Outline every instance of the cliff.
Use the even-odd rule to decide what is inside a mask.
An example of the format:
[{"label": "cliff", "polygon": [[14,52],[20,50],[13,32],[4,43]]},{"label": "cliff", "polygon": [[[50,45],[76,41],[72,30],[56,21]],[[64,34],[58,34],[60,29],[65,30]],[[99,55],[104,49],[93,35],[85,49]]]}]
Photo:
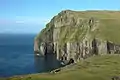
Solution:
[{"label": "cliff", "polygon": [[34,44],[34,51],[44,56],[47,54],[56,54],[56,58],[59,60],[64,61],[68,61],[71,59],[72,59],[76,62],[82,59],[84,59],[90,56],[96,55],[109,54],[115,54],[113,53],[119,54],[120,52],[120,44],[119,46],[120,40],[120,36],[119,38],[120,30],[120,16],[117,15],[120,15],[120,11],[78,11],[64,10],[57,15],[52,18],[51,20],[41,32],[36,36]]}]

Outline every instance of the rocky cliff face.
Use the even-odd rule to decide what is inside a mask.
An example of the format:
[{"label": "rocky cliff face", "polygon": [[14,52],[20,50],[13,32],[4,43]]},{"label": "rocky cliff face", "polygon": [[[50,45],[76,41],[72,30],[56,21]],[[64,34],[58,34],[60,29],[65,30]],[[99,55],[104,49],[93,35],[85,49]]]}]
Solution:
[{"label": "rocky cliff face", "polygon": [[[76,62],[82,59],[84,59],[90,56],[94,55],[105,54],[120,53],[120,45],[118,45],[109,40],[106,40],[106,39],[99,36],[101,29],[100,29],[103,18],[99,18],[99,17],[100,14],[93,12],[79,12],[68,10],[67,10],[60,12],[57,16],[53,17],[53,18],[46,26],[46,28],[41,31],[40,34],[38,34],[35,40],[34,49],[34,51],[38,53],[43,55],[44,56],[47,54],[54,54],[58,55],[55,57],[59,60],[64,61],[68,61],[71,59],[72,59]],[[104,14],[106,15],[105,12]],[[87,15],[90,14],[89,16]],[[97,14],[98,16],[96,16]],[[88,14],[85,14],[86,13]],[[86,15],[88,16],[85,16]]]}]

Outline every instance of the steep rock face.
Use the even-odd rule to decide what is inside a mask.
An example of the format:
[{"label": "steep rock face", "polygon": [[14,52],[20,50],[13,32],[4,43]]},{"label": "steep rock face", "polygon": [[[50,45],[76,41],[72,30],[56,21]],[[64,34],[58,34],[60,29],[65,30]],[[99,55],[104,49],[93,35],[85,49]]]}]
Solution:
[{"label": "steep rock face", "polygon": [[34,51],[37,52],[38,52],[43,55],[48,54],[54,54],[58,55],[55,57],[59,60],[64,61],[68,61],[71,59],[72,59],[76,62],[82,59],[84,59],[90,56],[94,55],[105,54],[110,53],[108,54],[115,53],[120,53],[120,46],[115,44],[115,43],[108,41],[99,37],[96,33],[99,32],[100,22],[101,19],[97,18],[98,17],[87,16],[87,17],[83,15],[84,13],[80,12],[83,14],[79,14],[79,12],[77,12],[69,10],[65,10],[65,11],[60,12],[57,16],[53,17],[53,19],[47,24],[45,29],[42,30],[40,34],[36,37],[34,47]]}]

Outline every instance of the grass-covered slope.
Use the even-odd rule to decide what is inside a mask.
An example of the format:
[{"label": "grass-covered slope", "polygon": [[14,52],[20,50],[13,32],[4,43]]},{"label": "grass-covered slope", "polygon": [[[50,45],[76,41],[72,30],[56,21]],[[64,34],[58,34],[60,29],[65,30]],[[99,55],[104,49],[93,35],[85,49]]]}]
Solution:
[{"label": "grass-covered slope", "polygon": [[119,18],[108,19],[110,18],[106,19],[102,19],[101,22],[99,29],[100,27],[100,31],[96,34],[100,34],[98,35],[104,38],[104,39],[109,40],[111,41],[119,44],[120,42],[120,34],[119,36],[120,32],[120,18],[118,17]]},{"label": "grass-covered slope", "polygon": [[53,74],[51,73],[39,74],[35,74],[24,76],[21,77],[23,78],[17,77],[13,77],[7,80],[112,80],[110,79],[114,76],[120,76],[120,55],[104,55],[102,56],[94,56],[78,63],[73,66],[69,67],[70,68],[65,68],[61,71],[57,73]]},{"label": "grass-covered slope", "polygon": [[[105,40],[111,41],[116,43],[120,43],[120,34],[119,36],[120,32],[120,18],[119,14],[120,16],[120,11],[79,11],[77,12],[73,12],[73,14],[79,18],[79,17],[82,18],[88,19],[92,17],[92,18],[97,19],[98,23],[98,24],[94,26],[99,28],[95,31],[94,32],[95,37],[97,37],[101,38]],[[79,34],[77,33],[76,33],[77,35]],[[80,36],[81,35],[77,36],[80,37]]]}]

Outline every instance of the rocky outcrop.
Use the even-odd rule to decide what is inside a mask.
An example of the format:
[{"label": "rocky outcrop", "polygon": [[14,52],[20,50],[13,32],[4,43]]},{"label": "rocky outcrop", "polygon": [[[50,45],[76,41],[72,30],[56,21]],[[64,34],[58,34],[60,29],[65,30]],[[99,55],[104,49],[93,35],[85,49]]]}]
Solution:
[{"label": "rocky outcrop", "polygon": [[40,49],[38,44],[38,40],[36,39],[34,42],[34,51],[37,53],[39,53]]},{"label": "rocky outcrop", "polygon": [[40,34],[39,34],[35,40],[34,49],[35,52],[40,52],[38,53],[43,55],[50,54],[54,54],[58,55],[56,57],[57,59],[66,62],[64,61],[68,61],[72,59],[76,62],[82,59],[84,59],[88,57],[93,55],[97,55],[117,53],[117,54],[120,53],[120,45],[118,45],[112,42],[105,40],[101,38],[96,35],[96,32],[99,31],[100,24],[100,20],[98,18],[94,17],[85,17],[79,16],[78,12],[75,12],[70,10],[66,10],[61,12],[57,15],[58,16],[53,17],[53,19],[47,24],[45,29],[42,30]]},{"label": "rocky outcrop", "polygon": [[110,79],[112,80],[120,80],[120,76],[115,76]]}]

